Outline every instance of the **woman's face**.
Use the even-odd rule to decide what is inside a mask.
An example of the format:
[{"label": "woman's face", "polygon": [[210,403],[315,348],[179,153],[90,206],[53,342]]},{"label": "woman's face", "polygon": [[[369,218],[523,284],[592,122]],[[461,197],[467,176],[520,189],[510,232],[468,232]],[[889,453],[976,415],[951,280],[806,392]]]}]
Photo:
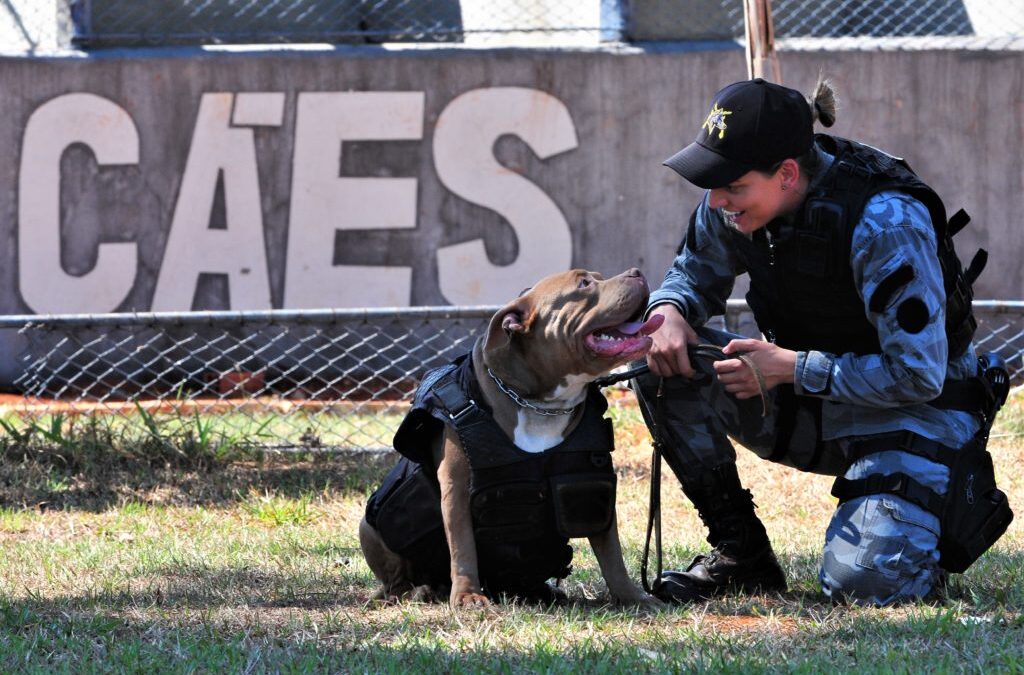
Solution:
[{"label": "woman's face", "polygon": [[775,218],[793,210],[793,192],[782,189],[786,181],[785,172],[780,169],[769,175],[757,170],[750,171],[726,186],[710,190],[709,206],[714,209],[722,209],[727,223],[741,232],[749,234],[759,229]]}]

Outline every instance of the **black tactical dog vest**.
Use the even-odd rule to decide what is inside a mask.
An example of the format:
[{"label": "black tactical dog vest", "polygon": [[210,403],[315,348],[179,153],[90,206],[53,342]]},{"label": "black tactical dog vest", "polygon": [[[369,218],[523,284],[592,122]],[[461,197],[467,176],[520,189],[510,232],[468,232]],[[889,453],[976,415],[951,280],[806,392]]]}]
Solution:
[{"label": "black tactical dog vest", "polygon": [[611,460],[614,443],[611,421],[603,416],[608,404],[596,386],[589,389],[581,422],[562,443],[541,453],[526,453],[507,438],[484,405],[473,373],[471,355],[464,355],[450,365],[427,373],[417,391],[414,404],[395,436],[394,447],[404,457],[367,504],[367,518],[392,550],[432,569],[418,582],[439,585],[448,580],[450,560],[444,537],[432,450],[446,424],[456,430],[471,467],[470,504],[482,583],[488,595],[526,591],[551,578],[563,578],[569,574],[572,552],[567,539],[597,534],[608,529],[614,516],[616,479]]},{"label": "black tactical dog vest", "polygon": [[[901,160],[869,146],[818,133],[816,143],[836,158],[791,223],[778,218],[748,237],[732,231],[736,252],[751,279],[747,300],[761,331],[771,340],[788,349],[862,354],[880,351],[877,332],[865,315],[865,301],[858,293],[850,263],[852,237],[868,199],[885,190],[898,190],[925,204],[936,232],[939,259],[946,293],[946,333],[951,357],[959,356],[968,348],[977,324],[970,309],[973,296],[971,285],[985,264],[985,251],[978,252],[965,274],[954,250],[952,238],[970,219],[962,210],[948,221],[942,200]],[[888,292],[867,301],[882,304],[875,311],[882,311]]]}]

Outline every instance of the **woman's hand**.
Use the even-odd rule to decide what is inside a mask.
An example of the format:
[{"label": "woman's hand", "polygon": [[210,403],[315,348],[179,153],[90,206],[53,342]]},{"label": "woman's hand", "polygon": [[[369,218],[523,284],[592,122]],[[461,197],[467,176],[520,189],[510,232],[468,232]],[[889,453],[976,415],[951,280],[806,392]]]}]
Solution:
[{"label": "woman's hand", "polygon": [[658,314],[664,317],[664,322],[660,328],[652,334],[653,345],[647,356],[647,362],[652,373],[661,377],[669,377],[679,375],[689,378],[694,376],[695,372],[689,360],[687,349],[687,344],[695,344],[699,341],[696,333],[684,318],[675,305],[667,303],[655,307],[649,314],[653,315]]},{"label": "woman's hand", "polygon": [[[729,342],[722,350],[726,355],[737,354],[745,354],[758,370],[763,378],[765,389],[770,390],[780,384],[794,382],[794,375],[797,353],[762,340],[752,339],[737,339]],[[749,365],[738,359],[728,359],[713,363],[718,378],[726,390],[738,399],[746,399],[761,395],[761,387],[757,377]]]}]

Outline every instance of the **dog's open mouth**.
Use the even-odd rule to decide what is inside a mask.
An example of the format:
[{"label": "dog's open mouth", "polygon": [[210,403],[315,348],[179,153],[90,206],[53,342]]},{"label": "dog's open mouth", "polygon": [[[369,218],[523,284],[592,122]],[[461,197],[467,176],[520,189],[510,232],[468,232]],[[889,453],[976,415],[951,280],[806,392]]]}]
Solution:
[{"label": "dog's open mouth", "polygon": [[655,331],[662,325],[664,317],[657,315],[653,315],[645,321],[629,321],[616,326],[600,328],[587,335],[584,341],[587,347],[599,356],[609,358],[629,356],[640,356],[650,348],[652,341],[649,335]]}]

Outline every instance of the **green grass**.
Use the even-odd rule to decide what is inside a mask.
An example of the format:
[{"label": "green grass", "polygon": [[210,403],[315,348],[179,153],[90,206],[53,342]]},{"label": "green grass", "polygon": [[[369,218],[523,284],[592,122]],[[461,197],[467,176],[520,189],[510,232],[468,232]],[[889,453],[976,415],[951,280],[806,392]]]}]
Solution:
[{"label": "green grass", "polygon": [[[1019,517],[996,547],[953,583],[945,603],[881,609],[831,606],[820,593],[816,578],[823,533],[833,506],[827,477],[800,474],[740,453],[740,469],[753,493],[791,584],[788,593],[727,598],[651,613],[609,606],[597,564],[584,542],[577,542],[573,573],[564,584],[572,604],[561,608],[503,606],[457,613],[436,604],[379,605],[367,601],[377,587],[360,554],[356,531],[365,500],[393,460],[376,454],[289,458],[245,454],[195,461],[200,446],[163,445],[162,450],[99,446],[103,436],[71,434],[65,419],[48,451],[18,451],[8,435],[0,472],[0,672],[454,672],[950,672],[1024,672],[1024,528]],[[637,574],[645,521],[650,447],[635,408],[612,406],[618,440],[619,514],[628,567]],[[1024,503],[1024,444],[1019,427],[1023,402],[1019,397],[1006,409],[991,445],[1001,483],[1019,513]],[[679,565],[704,548],[702,526],[669,474],[663,485],[666,564]],[[161,430],[161,440],[183,438]]]},{"label": "green grass", "polygon": [[289,525],[304,525],[313,521],[316,517],[316,512],[309,507],[313,495],[307,493],[296,499],[276,495],[265,491],[263,494],[251,494],[241,505],[244,511],[257,520],[266,525],[272,526]]},{"label": "green grass", "polygon": [[1000,411],[997,417],[996,427],[993,431],[993,436],[998,438],[1002,437],[1024,439],[1024,392],[1020,392],[1010,400]]},{"label": "green grass", "polygon": [[137,405],[134,409],[120,409],[114,414],[85,415],[82,411],[20,416],[11,412],[0,416],[0,458],[30,458],[36,462],[57,465],[79,471],[90,471],[116,463],[170,464],[184,468],[215,466],[257,457],[282,447],[293,449],[303,447],[380,448],[389,443],[402,418],[401,407],[377,413],[351,413],[350,408],[291,410],[286,415],[260,409],[212,413],[202,413],[194,408],[155,413]]}]

